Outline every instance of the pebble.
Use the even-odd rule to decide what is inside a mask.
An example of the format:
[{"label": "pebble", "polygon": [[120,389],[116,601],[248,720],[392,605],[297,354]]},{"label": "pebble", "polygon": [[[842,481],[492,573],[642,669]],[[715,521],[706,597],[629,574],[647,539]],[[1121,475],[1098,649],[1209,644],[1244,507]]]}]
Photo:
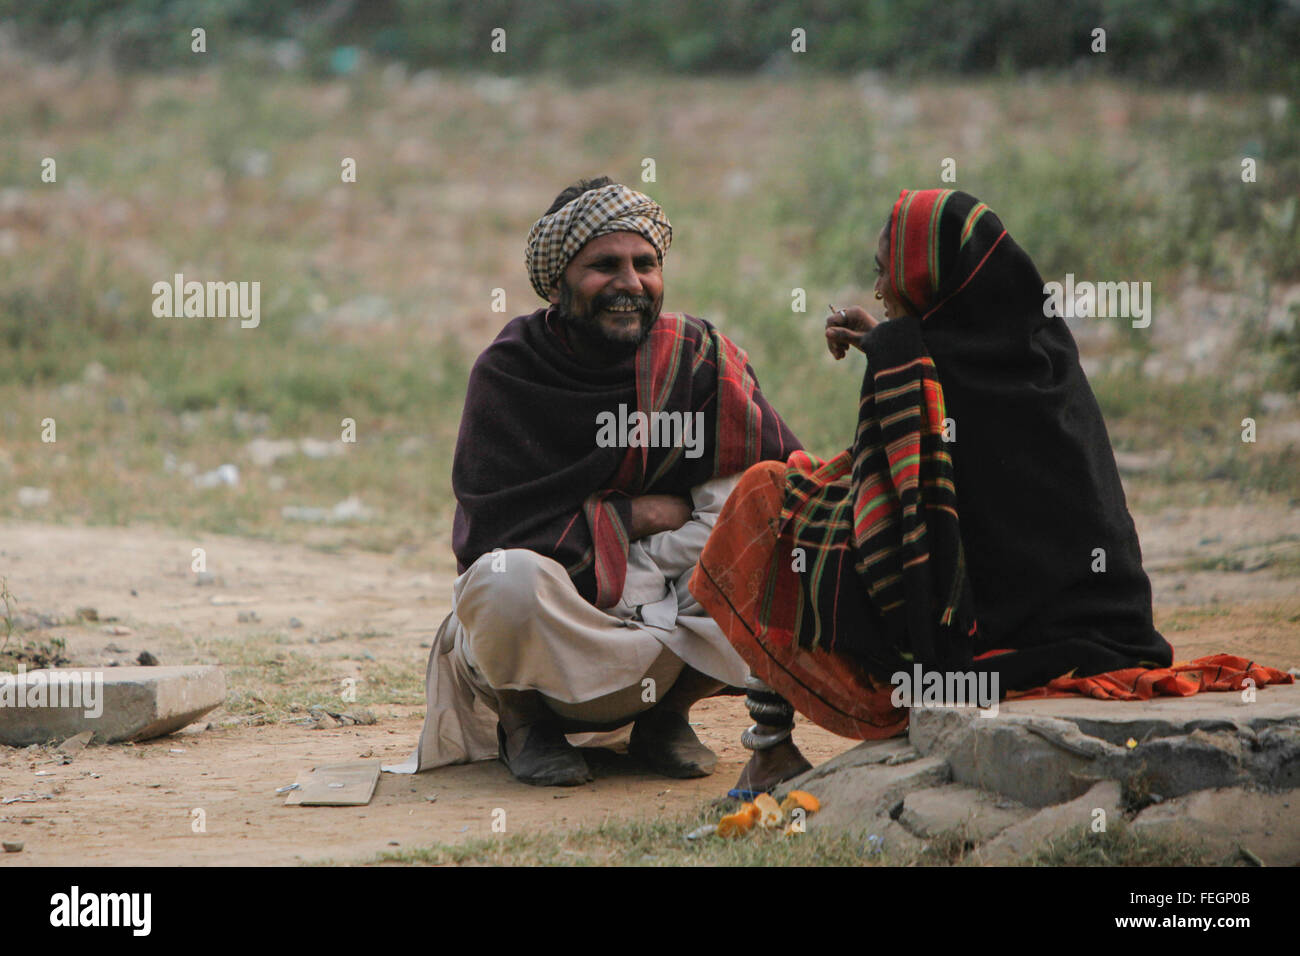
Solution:
[{"label": "pebble", "polygon": [[60,745],[58,749],[66,755],[72,755],[84,750],[94,737],[94,731],[83,731],[63,741]]},{"label": "pebble", "polygon": [[37,488],[24,486],[18,489],[18,503],[20,507],[27,508],[41,507],[49,503],[52,494],[49,489]]},{"label": "pebble", "polygon": [[5,841],[3,844],[3,850],[7,853],[14,853],[21,852],[23,849],[25,844],[20,841]]},{"label": "pebble", "polygon": [[222,486],[235,487],[239,485],[240,479],[239,469],[235,464],[226,463],[211,471],[194,476],[192,480],[195,486],[201,488],[213,488]]}]

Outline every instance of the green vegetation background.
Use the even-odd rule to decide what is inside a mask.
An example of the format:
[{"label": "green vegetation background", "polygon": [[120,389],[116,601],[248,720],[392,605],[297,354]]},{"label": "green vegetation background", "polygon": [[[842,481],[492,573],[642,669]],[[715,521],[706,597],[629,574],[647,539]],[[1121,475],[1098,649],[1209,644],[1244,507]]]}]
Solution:
[{"label": "green vegetation background", "polygon": [[[381,516],[322,538],[322,546],[358,545],[446,560],[450,461],[469,362],[505,319],[535,307],[521,266],[523,235],[557,190],[581,174],[639,181],[643,156],[658,161],[653,193],[668,207],[679,236],[668,261],[668,306],[711,318],[749,351],[764,388],[811,450],[829,456],[851,442],[861,367],[829,362],[817,331],[826,301],[869,303],[873,239],[899,189],[937,185],[941,159],[959,156],[959,186],[992,204],[1044,274],[1152,281],[1160,328],[1170,329],[1179,293],[1193,286],[1233,296],[1241,322],[1232,329],[1245,388],[1224,374],[1172,382],[1143,373],[1157,339],[1119,323],[1092,377],[1117,447],[1172,450],[1150,502],[1218,496],[1205,482],[1230,482],[1233,495],[1300,492],[1291,448],[1242,445],[1239,420],[1264,413],[1261,394],[1300,388],[1300,333],[1266,335],[1261,318],[1300,277],[1300,122],[1278,90],[1295,90],[1300,6],[1271,0],[1075,0],[1054,5],[991,2],[515,3],[291,3],[286,0],[0,4],[34,59],[73,67],[9,69],[0,109],[0,224],[17,237],[0,262],[0,513],[28,516],[12,491],[22,485],[52,490],[45,519],[121,523],[147,521],[248,534],[303,534],[281,518],[284,505],[327,506],[355,494]],[[150,286],[179,270],[188,278],[262,281],[262,327],[246,332],[235,322],[155,319]],[[338,437],[342,417],[355,418],[360,442],[343,456],[251,466],[244,448],[254,438]],[[196,489],[184,467],[207,471],[227,461],[243,468],[240,488]],[[292,37],[305,53],[299,70],[274,65],[271,46]],[[86,65],[86,52],[103,46],[118,67],[106,79]],[[1086,38],[1095,23],[1108,27],[1108,54],[1089,57]],[[807,60],[788,55],[791,25],[808,29]],[[509,56],[487,54],[488,32],[507,24]],[[210,55],[189,53],[191,26],[206,25]],[[358,158],[358,183],[339,182],[340,157]],[[59,183],[38,181],[44,156],[58,157]],[[57,419],[58,445],[39,442],[41,420]],[[1259,161],[1259,182],[1242,184],[1241,157]],[[496,286],[509,291],[507,315],[489,310]],[[791,312],[792,288],[807,289],[807,314]]]},{"label": "green vegetation background", "polygon": [[112,39],[123,61],[148,67],[190,64],[188,30],[194,26],[249,37],[295,37],[305,45],[314,69],[328,71],[336,48],[348,44],[419,66],[479,67],[484,38],[497,26],[508,29],[510,55],[499,66],[514,73],[548,68],[593,81],[613,66],[693,73],[748,72],[770,66],[796,26],[805,29],[809,40],[805,66],[826,71],[874,67],[913,74],[1008,72],[1059,68],[1076,60],[1087,61],[1093,27],[1107,28],[1109,59],[1095,65],[1143,80],[1295,89],[1300,83],[1300,8],[1291,0],[786,0],[574,0],[550,4],[526,0],[176,0],[71,0],[57,4],[4,0],[0,15],[54,43],[73,44],[90,35]]}]

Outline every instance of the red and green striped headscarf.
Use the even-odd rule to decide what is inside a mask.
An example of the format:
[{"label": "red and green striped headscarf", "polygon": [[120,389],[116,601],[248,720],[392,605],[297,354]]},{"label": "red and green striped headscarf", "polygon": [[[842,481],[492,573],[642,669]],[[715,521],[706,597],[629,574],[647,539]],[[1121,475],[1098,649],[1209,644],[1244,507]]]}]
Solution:
[{"label": "red and green striped headscarf", "polygon": [[[955,252],[959,255],[965,249],[977,226],[991,210],[983,203],[974,200],[960,221],[952,214],[945,216],[945,211],[955,196],[967,201],[974,198],[950,189],[912,190],[903,189],[894,206],[890,224],[890,260],[888,264],[891,279],[898,294],[914,313],[923,317],[933,306],[956,261]],[[961,224],[956,243],[948,241],[952,237],[944,234],[957,228]]]}]

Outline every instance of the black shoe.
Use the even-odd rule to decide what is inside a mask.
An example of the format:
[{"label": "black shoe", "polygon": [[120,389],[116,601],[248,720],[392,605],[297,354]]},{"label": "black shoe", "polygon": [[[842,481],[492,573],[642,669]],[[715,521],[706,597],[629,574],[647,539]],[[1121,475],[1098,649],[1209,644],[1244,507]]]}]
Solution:
[{"label": "black shoe", "polygon": [[508,756],[505,732],[498,722],[497,731],[500,758],[515,778],[524,783],[537,786],[576,786],[589,782],[593,779],[582,753],[570,744],[556,725],[548,723],[537,723],[528,727],[526,741],[522,750],[513,760]]},{"label": "black shoe", "polygon": [[629,754],[642,762],[655,772],[672,778],[695,778],[710,775],[716,766],[717,757],[711,750],[701,743],[685,717],[669,710],[643,716],[634,723],[628,750]]}]

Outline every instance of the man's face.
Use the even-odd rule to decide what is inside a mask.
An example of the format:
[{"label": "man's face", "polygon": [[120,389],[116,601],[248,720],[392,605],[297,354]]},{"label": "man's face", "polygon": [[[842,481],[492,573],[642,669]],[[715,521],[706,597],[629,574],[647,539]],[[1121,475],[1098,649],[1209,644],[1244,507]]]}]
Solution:
[{"label": "man's face", "polygon": [[557,305],[571,336],[577,337],[587,349],[612,361],[634,354],[658,317],[664,299],[662,270],[654,246],[638,233],[616,232],[598,237],[588,242],[570,262],[551,296],[551,301]]}]

